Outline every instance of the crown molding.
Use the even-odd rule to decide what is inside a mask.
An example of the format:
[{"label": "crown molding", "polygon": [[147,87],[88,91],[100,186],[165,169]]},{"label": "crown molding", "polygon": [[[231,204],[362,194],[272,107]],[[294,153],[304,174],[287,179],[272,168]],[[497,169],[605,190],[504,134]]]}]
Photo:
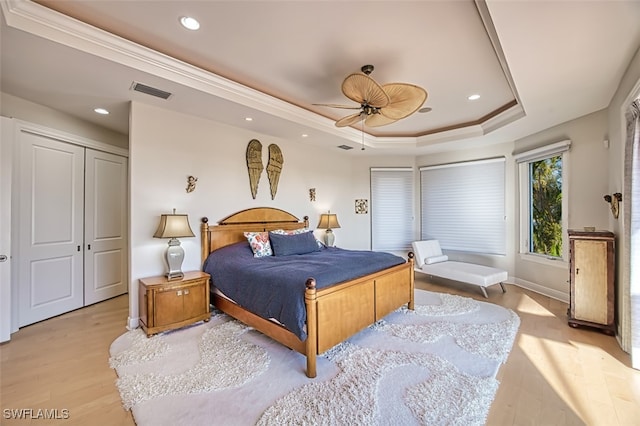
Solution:
[{"label": "crown molding", "polygon": [[402,148],[410,150],[428,147],[432,149],[446,150],[447,143],[484,135],[513,121],[524,116],[523,108],[518,104],[506,111],[479,124],[418,137],[379,137],[365,133],[364,142],[362,131],[352,127],[336,128],[334,121],[325,117],[215,74],[92,26],[29,0],[1,0],[0,5],[8,26],[36,35],[72,48],[149,74],[277,117],[346,141],[376,149]]},{"label": "crown molding", "polygon": [[490,118],[482,123],[481,125],[484,135],[501,128],[517,120],[526,116],[526,114],[521,104],[517,103],[517,104],[506,110]]},{"label": "crown molding", "polygon": [[288,120],[343,138],[346,137],[342,129],[336,128],[333,121],[304,109],[207,71],[135,43],[28,0],[8,0],[0,2],[8,26],[33,34],[81,51],[203,92],[215,96]]}]

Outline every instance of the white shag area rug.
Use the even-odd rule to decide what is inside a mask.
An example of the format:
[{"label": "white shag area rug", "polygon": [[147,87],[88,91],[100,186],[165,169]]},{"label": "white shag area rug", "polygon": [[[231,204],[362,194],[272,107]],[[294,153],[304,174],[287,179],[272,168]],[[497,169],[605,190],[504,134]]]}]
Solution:
[{"label": "white shag area rug", "polygon": [[304,357],[223,314],[213,314],[211,321],[148,338],[140,329],[129,331],[112,343],[110,363],[119,377],[116,382],[125,408],[131,410],[137,426],[163,425],[483,425],[499,384],[495,377],[501,364],[505,362],[513,344],[520,322],[519,317],[512,311],[496,305],[458,296],[416,290],[416,311],[401,308],[318,358],[318,377],[309,380],[305,374],[306,361]]}]

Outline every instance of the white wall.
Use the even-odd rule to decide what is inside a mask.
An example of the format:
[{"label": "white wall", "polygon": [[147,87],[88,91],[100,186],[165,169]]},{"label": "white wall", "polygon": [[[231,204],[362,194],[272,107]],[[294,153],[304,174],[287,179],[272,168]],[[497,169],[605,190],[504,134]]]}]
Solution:
[{"label": "white wall", "polygon": [[[602,110],[548,129],[519,140],[515,142],[515,152],[520,152],[563,140],[570,139],[572,143],[568,156],[568,178],[562,191],[568,198],[569,207],[568,216],[568,229],[580,229],[586,226],[594,226],[598,229],[609,229],[609,206],[602,197],[609,192],[609,165],[607,160],[609,153],[603,142],[607,139],[608,127],[606,110]],[[514,255],[515,266],[514,273],[522,285],[564,301],[568,301],[569,286],[568,281],[569,277],[568,262],[560,262],[542,263],[531,260],[532,256],[521,256],[517,253],[519,245],[518,220],[514,229],[515,250]],[[514,196],[518,196],[514,190]]]},{"label": "white wall", "polygon": [[[609,184],[610,192],[623,192],[624,169],[626,134],[626,120],[624,115],[630,101],[630,95],[637,94],[640,89],[640,50],[639,48],[634,57],[630,63],[607,110],[609,127],[608,132],[608,137],[610,144],[610,154],[608,159],[610,168],[609,179]],[[610,228],[618,235],[622,235],[623,220],[625,213],[624,209],[621,209],[618,221],[610,217]]]},{"label": "white wall", "polygon": [[[350,182],[352,198],[347,201],[346,208],[348,215],[351,219],[351,229],[360,236],[357,241],[357,249],[371,250],[371,203],[370,180],[370,169],[373,167],[410,167],[415,168],[415,156],[370,155],[366,151],[359,151],[353,156],[351,165],[352,171]],[[366,214],[355,214],[355,199],[365,199],[369,201],[369,212]],[[417,203],[414,203],[414,235],[418,236],[418,228],[419,224],[417,221],[418,216]],[[405,257],[406,253],[394,253]]]},{"label": "white wall", "polygon": [[[130,251],[131,255],[130,326],[136,326],[138,315],[138,278],[161,275],[165,272],[163,256],[168,241],[152,238],[161,214],[171,212],[174,207],[178,213],[186,213],[196,237],[180,239],[185,252],[183,271],[201,269],[199,232],[200,218],[207,216],[211,225],[235,212],[252,207],[276,207],[290,212],[300,218],[308,215],[312,229],[317,225],[320,213],[330,210],[337,215],[342,228],[335,230],[337,245],[346,248],[366,248],[366,241],[361,233],[368,234],[353,212],[352,168],[350,156],[338,149],[324,148],[283,140],[191,116],[134,102],[131,109],[129,158],[130,162]],[[282,150],[284,163],[275,200],[271,199],[266,171],[262,173],[255,201],[251,195],[246,160],[246,150],[250,139],[258,139],[263,145],[263,163],[266,168],[268,160],[268,145],[275,142]],[[198,178],[196,191],[186,193],[187,178],[190,174]],[[316,188],[316,202],[310,202],[309,188]]]},{"label": "white wall", "polygon": [[69,133],[89,139],[103,142],[125,149],[128,147],[128,136],[90,123],[54,109],[49,108],[6,93],[0,92],[0,115],[11,118],[19,119]]},{"label": "white wall", "polygon": [[[608,110],[610,153],[608,160],[610,169],[609,178],[609,188],[611,192],[619,192],[627,195],[629,188],[624,188],[624,170],[625,156],[631,154],[625,152],[626,138],[625,112],[634,96],[640,96],[640,49],[638,49],[628,67],[609,106]],[[631,337],[632,333],[631,293],[630,289],[630,241],[629,232],[630,218],[627,210],[631,201],[624,196],[618,219],[609,218],[610,227],[617,236],[616,274],[618,333],[622,348],[628,352],[632,351]]]},{"label": "white wall", "polygon": [[0,116],[0,254],[6,256],[6,260],[0,263],[0,343],[10,339],[10,335],[13,330],[12,315],[11,269],[14,262],[11,245],[12,241],[11,222],[12,173],[13,169],[13,143],[14,125],[13,120]]}]

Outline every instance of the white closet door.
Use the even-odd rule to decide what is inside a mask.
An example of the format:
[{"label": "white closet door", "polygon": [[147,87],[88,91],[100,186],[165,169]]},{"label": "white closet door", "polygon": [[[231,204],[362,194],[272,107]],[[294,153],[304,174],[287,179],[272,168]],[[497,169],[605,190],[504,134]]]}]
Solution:
[{"label": "white closet door", "polygon": [[11,190],[12,170],[13,130],[14,132],[13,120],[5,117],[0,117],[0,342],[9,341],[12,329],[11,302],[12,300],[10,279],[12,258],[11,253]]},{"label": "white closet door", "polygon": [[19,326],[27,325],[83,306],[83,210],[84,188],[84,148],[61,142],[45,136],[22,131],[19,140],[20,159],[19,278]]},{"label": "white closet door", "polygon": [[86,306],[127,292],[127,158],[93,150],[87,149],[86,153],[85,172],[85,270],[84,298]]}]

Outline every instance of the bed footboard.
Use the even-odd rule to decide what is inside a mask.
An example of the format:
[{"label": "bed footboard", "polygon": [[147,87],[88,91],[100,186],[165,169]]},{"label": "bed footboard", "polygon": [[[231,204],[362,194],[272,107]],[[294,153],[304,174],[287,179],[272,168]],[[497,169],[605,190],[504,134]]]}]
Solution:
[{"label": "bed footboard", "polygon": [[379,320],[401,306],[405,305],[414,310],[414,279],[413,258],[411,254],[408,262],[394,267],[334,286],[317,290],[315,280],[311,278],[307,280],[305,298],[307,313],[307,336],[306,344],[307,366],[307,377],[316,377],[316,355],[323,353]]}]

